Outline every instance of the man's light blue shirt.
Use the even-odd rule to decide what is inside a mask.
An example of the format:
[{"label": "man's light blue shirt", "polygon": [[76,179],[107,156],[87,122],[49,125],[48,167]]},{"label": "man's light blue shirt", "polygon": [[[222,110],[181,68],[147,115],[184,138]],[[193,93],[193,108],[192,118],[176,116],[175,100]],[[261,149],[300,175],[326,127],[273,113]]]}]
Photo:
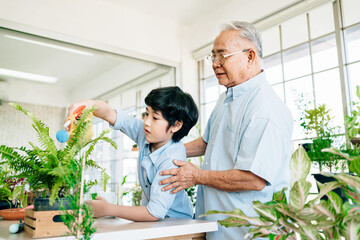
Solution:
[{"label": "man's light blue shirt", "polygon": [[146,141],[144,128],[143,127],[143,121],[133,117],[118,109],[116,122],[112,128],[122,131],[124,133],[137,143],[139,149],[138,164],[138,171],[139,181],[143,191],[143,195],[141,203],[142,206],[146,206],[151,215],[161,219],[169,217],[170,218],[193,218],[193,208],[187,193],[183,190],[175,194],[171,194],[170,191],[161,191],[162,186],[158,182],[170,176],[160,176],[159,172],[169,169],[176,168],[178,167],[173,164],[173,159],[176,159],[186,161],[186,155],[185,148],[182,142],[175,143],[172,139],[162,147],[152,152],[150,150],[150,144]]},{"label": "man's light blue shirt", "polygon": [[[196,217],[210,210],[231,211],[235,209],[241,209],[247,216],[257,216],[252,207],[252,202],[256,200],[263,202],[270,201],[274,192],[279,191],[284,187],[289,187],[290,176],[289,163],[292,153],[292,147],[291,138],[293,126],[293,121],[290,112],[285,104],[276,94],[266,80],[264,71],[255,77],[239,85],[230,88],[220,96],[207,124],[203,139],[207,145],[202,169],[217,170],[224,170],[237,169],[251,172],[267,181],[265,188],[261,191],[226,192],[205,186],[199,186],[196,207]],[[208,239],[242,239],[248,233],[248,228],[225,227],[219,226],[218,232],[207,233]],[[216,220],[228,218],[222,215],[209,215],[204,218],[210,220]]]}]

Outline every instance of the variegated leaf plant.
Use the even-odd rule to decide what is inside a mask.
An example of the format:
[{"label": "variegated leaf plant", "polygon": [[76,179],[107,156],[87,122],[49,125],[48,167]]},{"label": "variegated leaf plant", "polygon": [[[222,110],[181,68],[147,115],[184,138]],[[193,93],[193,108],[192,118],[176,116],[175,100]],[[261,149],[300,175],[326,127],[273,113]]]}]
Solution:
[{"label": "variegated leaf plant", "polygon": [[[309,199],[310,188],[310,184],[306,179],[310,170],[310,161],[305,150],[300,146],[292,156],[290,163],[291,178],[289,201],[286,197],[286,188],[279,192],[274,193],[272,201],[264,203],[257,201],[253,201],[253,207],[259,216],[251,217],[245,215],[239,208],[232,211],[224,212],[214,210],[206,213],[205,215],[214,214],[222,214],[230,217],[224,220],[219,220],[219,223],[227,227],[238,227],[245,226],[250,228],[247,236],[253,239],[257,237],[266,237],[277,240],[286,239],[339,239],[343,238],[351,240],[360,239],[360,178],[358,177],[360,173],[360,156],[352,158],[338,151],[330,149],[323,150],[325,151],[336,154],[350,161],[350,170],[357,175],[353,176],[343,173],[335,175],[326,174],[335,178],[335,181],[323,184],[318,183],[320,190],[319,194],[311,200]],[[342,199],[335,193],[331,191],[338,187],[342,188],[349,200],[343,203]],[[320,200],[325,194],[329,200]]]}]

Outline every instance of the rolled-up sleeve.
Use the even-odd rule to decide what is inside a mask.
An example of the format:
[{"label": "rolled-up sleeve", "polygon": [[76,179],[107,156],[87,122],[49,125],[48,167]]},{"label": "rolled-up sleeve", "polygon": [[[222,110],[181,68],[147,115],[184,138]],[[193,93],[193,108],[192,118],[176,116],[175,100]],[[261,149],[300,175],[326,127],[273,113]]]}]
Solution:
[{"label": "rolled-up sleeve", "polygon": [[165,186],[159,184],[160,181],[169,177],[170,176],[160,176],[159,172],[169,169],[176,168],[178,167],[172,163],[172,159],[169,159],[165,161],[160,161],[163,162],[159,167],[158,171],[155,174],[153,181],[151,185],[151,191],[150,195],[151,197],[149,203],[147,204],[147,208],[150,213],[151,214],[156,217],[162,219],[167,215],[169,209],[172,205],[176,196],[176,194],[171,194],[170,191],[162,191],[161,188]]},{"label": "rolled-up sleeve", "polygon": [[116,110],[117,114],[117,118],[113,126],[109,124],[109,126],[113,129],[119,130],[124,133],[133,140],[138,143],[139,133],[140,135],[141,130],[143,130],[143,124],[142,120],[136,118],[128,114],[121,110]]}]

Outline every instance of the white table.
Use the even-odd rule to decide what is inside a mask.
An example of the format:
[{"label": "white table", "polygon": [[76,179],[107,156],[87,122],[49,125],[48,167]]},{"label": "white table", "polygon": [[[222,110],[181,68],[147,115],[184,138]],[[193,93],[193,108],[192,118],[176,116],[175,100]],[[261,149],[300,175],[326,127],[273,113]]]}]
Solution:
[{"label": "white table", "polygon": [[[103,218],[101,219],[96,219],[94,226],[97,228],[97,232],[93,236],[92,240],[99,240],[124,239],[128,240],[135,239],[133,240],[142,239],[168,239],[166,240],[175,239],[202,239],[205,232],[218,231],[218,226],[217,222],[206,221],[202,220],[178,219],[166,219],[162,221],[152,222],[134,222],[117,218]],[[10,221],[0,220],[0,240],[27,240],[32,239],[23,232],[16,234],[11,234],[8,229],[10,225],[19,222],[17,221]],[[56,237],[52,238],[41,238],[43,239],[66,240],[74,239],[74,237]]]}]

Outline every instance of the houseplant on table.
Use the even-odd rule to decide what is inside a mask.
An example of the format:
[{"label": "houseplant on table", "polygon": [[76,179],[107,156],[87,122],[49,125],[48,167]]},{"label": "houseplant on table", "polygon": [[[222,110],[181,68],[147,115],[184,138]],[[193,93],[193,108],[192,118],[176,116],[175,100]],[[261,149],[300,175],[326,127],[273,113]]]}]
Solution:
[{"label": "houseplant on table", "polygon": [[[72,133],[66,147],[62,149],[57,148],[54,141],[49,134],[49,128],[32,114],[17,104],[11,103],[11,106],[27,115],[33,122],[33,127],[37,133],[38,138],[40,145],[38,146],[32,143],[30,149],[23,147],[10,147],[3,145],[0,146],[0,163],[6,163],[13,171],[17,173],[17,177],[23,177],[29,185],[31,190],[38,193],[43,197],[49,196],[50,206],[60,197],[67,197],[71,199],[73,195],[75,199],[77,195],[72,193],[81,193],[79,189],[80,182],[70,184],[72,180],[79,181],[79,174],[89,167],[101,169],[95,161],[90,158],[95,146],[99,141],[103,141],[107,142],[116,148],[116,144],[112,140],[105,136],[108,131],[104,131],[97,137],[93,140],[87,133],[92,129],[92,122],[88,118],[95,109],[91,108],[85,108],[77,121],[77,127]],[[85,208],[81,207],[84,202],[77,202],[80,210]],[[95,183],[89,183],[85,185],[84,191],[86,191],[90,185]],[[60,200],[59,205],[65,205]],[[69,206],[74,206],[70,200]],[[86,217],[92,218],[91,214]]]},{"label": "houseplant on table", "polygon": [[332,126],[332,121],[333,117],[330,114],[331,109],[327,109],[325,104],[322,104],[317,107],[313,109],[305,110],[305,115],[301,119],[301,125],[304,129],[305,133],[313,142],[309,144],[304,144],[304,147],[307,152],[309,157],[311,161],[317,163],[319,167],[319,172],[325,170],[332,172],[340,167],[339,164],[339,158],[331,155],[331,154],[322,152],[321,150],[326,148],[330,148],[333,143],[339,127],[335,126]]}]

